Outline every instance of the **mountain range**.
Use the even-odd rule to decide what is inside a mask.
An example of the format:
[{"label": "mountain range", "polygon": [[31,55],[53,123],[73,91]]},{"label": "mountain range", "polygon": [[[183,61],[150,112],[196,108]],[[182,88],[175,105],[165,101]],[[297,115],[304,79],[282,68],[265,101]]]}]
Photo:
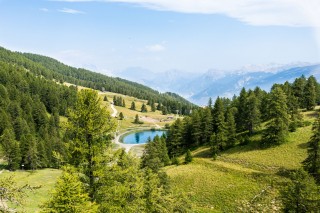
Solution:
[{"label": "mountain range", "polygon": [[263,89],[268,91],[274,83],[283,83],[286,81],[293,82],[295,78],[305,75],[307,77],[312,75],[319,79],[320,77],[320,64],[315,64],[298,63],[294,64],[282,65],[272,64],[265,66],[247,66],[235,71],[208,70],[206,73],[189,73],[178,70],[171,70],[160,73],[155,73],[149,70],[137,67],[127,69],[115,74],[116,76],[143,84],[160,91],[163,92],[169,91],[177,93],[190,101],[199,105],[205,105],[210,97],[214,99],[219,96],[226,97],[231,97],[235,94],[238,95],[240,91],[244,86],[247,89],[252,89],[258,86]]}]

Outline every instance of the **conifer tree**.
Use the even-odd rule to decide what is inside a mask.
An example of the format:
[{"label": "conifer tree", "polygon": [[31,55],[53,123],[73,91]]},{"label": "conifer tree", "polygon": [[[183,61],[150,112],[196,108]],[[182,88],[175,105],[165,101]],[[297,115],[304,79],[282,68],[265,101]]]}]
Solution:
[{"label": "conifer tree", "polygon": [[227,147],[231,147],[235,145],[237,142],[236,125],[234,116],[237,110],[234,106],[233,108],[228,109],[226,117],[226,128],[227,140],[226,145]]},{"label": "conifer tree", "polygon": [[243,131],[247,129],[247,125],[246,127],[247,121],[246,123],[247,119],[247,98],[248,94],[244,87],[242,89],[238,98],[238,102],[237,100],[238,105],[236,106],[238,110],[236,115],[237,129],[239,131]]},{"label": "conifer tree", "polygon": [[122,107],[126,107],[126,104],[124,98],[122,101]]},{"label": "conifer tree", "polygon": [[312,76],[310,76],[307,81],[304,90],[304,104],[306,109],[309,110],[313,110],[316,105],[316,89],[317,83],[316,79]]},{"label": "conifer tree", "polygon": [[309,172],[310,175],[314,177],[317,182],[320,183],[320,116],[318,116],[317,120],[314,122],[313,127],[313,135],[308,143],[308,156],[303,162],[304,169]]},{"label": "conifer tree", "polygon": [[299,105],[300,108],[304,108],[305,106],[304,102],[305,100],[304,94],[304,90],[306,82],[306,79],[304,75],[303,74],[300,78],[296,78],[292,85],[293,89],[293,93],[295,97],[297,97]]},{"label": "conifer tree", "polygon": [[287,140],[289,120],[287,105],[286,95],[280,87],[275,87],[271,92],[270,94],[268,110],[269,112],[268,116],[269,120],[266,126],[266,130],[263,135],[262,143],[267,146],[280,144],[285,142]]},{"label": "conifer tree", "polygon": [[215,103],[213,111],[213,121],[215,136],[215,142],[219,149],[220,150],[224,150],[226,147],[227,138],[226,131],[226,127],[224,111],[224,105],[222,99],[218,97]]},{"label": "conifer tree", "polygon": [[151,105],[151,111],[154,112],[156,111],[156,107],[154,101]]},{"label": "conifer tree", "polygon": [[65,212],[82,213],[87,213],[85,212],[92,213],[97,212],[97,205],[91,202],[89,197],[85,190],[84,184],[80,180],[79,176],[76,173],[75,169],[71,167],[64,167],[62,175],[58,178],[57,182],[53,191],[51,194],[51,198],[47,202],[42,205],[42,212],[46,212],[50,213],[52,212],[61,213]]},{"label": "conifer tree", "polygon": [[192,137],[193,143],[195,146],[199,146],[201,141],[201,137],[202,133],[201,128],[201,119],[200,115],[198,111],[194,111],[191,117],[192,121]]},{"label": "conifer tree", "polygon": [[254,92],[250,92],[247,98],[247,102],[246,117],[245,121],[246,119],[247,128],[250,134],[253,134],[255,130],[259,127],[260,123],[260,117],[259,102],[257,98],[256,97]]},{"label": "conifer tree", "polygon": [[119,120],[123,120],[124,118],[124,116],[122,112],[120,112],[119,115]]},{"label": "conifer tree", "polygon": [[193,158],[191,151],[188,149],[185,156],[185,163],[187,164],[191,162],[192,162]]},{"label": "conifer tree", "polygon": [[141,123],[139,119],[139,115],[137,114],[136,114],[134,122],[136,124],[140,124]]},{"label": "conifer tree", "polygon": [[147,112],[148,111],[146,106],[143,102],[141,109],[141,112]]},{"label": "conifer tree", "polygon": [[211,112],[211,108],[206,108],[205,110],[204,108],[203,114],[201,120],[201,127],[202,131],[201,132],[202,144],[209,143],[210,141],[210,137],[212,133],[213,129],[213,120]]},{"label": "conifer tree", "polygon": [[211,109],[212,109],[213,105],[213,102],[211,97],[210,96],[208,103],[208,108]]},{"label": "conifer tree", "polygon": [[107,96],[104,96],[103,102],[104,101],[106,101],[107,103],[108,99]]},{"label": "conifer tree", "polygon": [[281,190],[281,199],[283,203],[283,212],[318,212],[320,204],[320,187],[316,185],[313,178],[308,175],[304,170],[300,169],[291,174],[291,180],[284,189]]},{"label": "conifer tree", "polygon": [[167,143],[168,153],[170,157],[173,157],[178,156],[183,153],[184,148],[183,137],[183,124],[181,120],[181,119],[178,118],[170,127],[169,132],[168,130]]},{"label": "conifer tree", "polygon": [[95,184],[96,176],[95,172],[97,165],[97,161],[102,154],[107,145],[110,143],[110,135],[115,126],[113,121],[108,111],[101,107],[100,100],[97,92],[90,90],[81,90],[78,94],[77,100],[74,109],[70,110],[69,115],[67,130],[70,136],[69,146],[70,158],[70,163],[78,167],[82,168],[82,172],[86,175],[89,181],[89,186],[90,190],[89,194],[92,199],[95,189]]},{"label": "conifer tree", "polygon": [[131,109],[132,110],[136,110],[135,102],[133,101],[131,104],[130,110]]}]

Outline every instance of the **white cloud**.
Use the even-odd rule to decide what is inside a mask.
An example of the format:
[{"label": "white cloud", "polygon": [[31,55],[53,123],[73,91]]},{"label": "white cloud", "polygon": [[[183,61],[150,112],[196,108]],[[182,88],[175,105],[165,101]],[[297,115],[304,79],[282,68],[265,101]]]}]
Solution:
[{"label": "white cloud", "polygon": [[68,8],[65,8],[58,10],[59,12],[71,14],[86,14],[82,11],[76,10]]},{"label": "white cloud", "polygon": [[164,45],[160,44],[153,44],[155,45],[150,45],[145,47],[146,50],[150,52],[160,52],[165,50],[166,49]]},{"label": "white cloud", "polygon": [[49,9],[45,8],[40,8],[39,10],[43,12],[49,12]]},{"label": "white cloud", "polygon": [[310,0],[306,1],[300,0],[60,0],[58,1],[77,2],[90,2],[94,1],[105,2],[121,2],[135,4],[151,9],[156,10],[172,11],[184,13],[220,14],[223,14],[251,25],[264,26],[274,25],[277,26],[316,26],[320,27],[320,0]]}]

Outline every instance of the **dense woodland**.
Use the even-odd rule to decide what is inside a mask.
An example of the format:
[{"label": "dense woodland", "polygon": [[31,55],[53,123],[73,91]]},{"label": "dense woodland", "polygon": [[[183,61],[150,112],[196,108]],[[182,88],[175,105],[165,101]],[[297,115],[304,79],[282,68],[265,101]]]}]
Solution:
[{"label": "dense woodland", "polygon": [[4,62],[21,66],[38,76],[42,76],[50,80],[54,80],[60,82],[65,82],[98,90],[118,93],[146,100],[152,100],[153,102],[160,103],[173,113],[176,113],[178,109],[180,114],[189,114],[191,109],[195,107],[194,105],[178,95],[173,93],[161,93],[143,85],[122,79],[105,76],[105,75],[93,72],[80,68],[76,68],[62,64],[62,63],[54,59],[44,56],[34,54],[13,52],[0,47],[0,60]]},{"label": "dense woodland", "polygon": [[64,155],[64,149],[62,145],[63,135],[60,126],[60,116],[66,116],[68,107],[72,107],[76,99],[76,88],[63,86],[56,83],[34,75],[34,74],[27,71],[22,67],[0,62],[0,121],[0,133],[3,150],[8,161],[8,169],[12,170],[21,169],[33,169],[51,167],[57,167],[59,162],[53,155]]}]

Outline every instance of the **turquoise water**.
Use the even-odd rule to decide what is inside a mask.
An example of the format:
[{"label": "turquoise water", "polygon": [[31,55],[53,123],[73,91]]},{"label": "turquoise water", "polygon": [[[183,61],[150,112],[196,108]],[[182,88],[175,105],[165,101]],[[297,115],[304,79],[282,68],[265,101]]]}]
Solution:
[{"label": "turquoise water", "polygon": [[147,143],[149,137],[150,137],[152,141],[153,139],[156,135],[161,136],[166,133],[166,131],[158,130],[148,130],[139,132],[132,133],[130,134],[125,136],[122,141],[125,144],[143,144]]}]

